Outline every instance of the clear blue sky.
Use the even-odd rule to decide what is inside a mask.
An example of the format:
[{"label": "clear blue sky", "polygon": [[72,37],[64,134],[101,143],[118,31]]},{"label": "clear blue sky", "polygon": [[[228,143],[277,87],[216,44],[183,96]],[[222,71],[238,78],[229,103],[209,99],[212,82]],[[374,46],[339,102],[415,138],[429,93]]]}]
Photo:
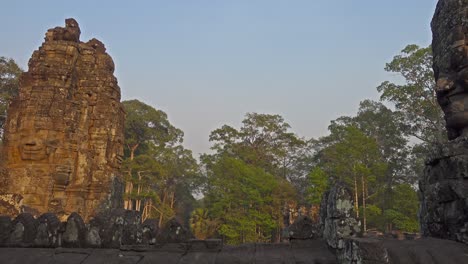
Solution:
[{"label": "clear blue sky", "polygon": [[185,132],[185,146],[196,154],[209,150],[208,136],[212,130],[226,124],[238,127],[246,112],[273,113],[282,115],[298,135],[309,138],[326,135],[329,121],[343,115],[354,115],[360,101],[367,98],[378,99],[376,88],[381,82],[395,77],[383,70],[385,64],[407,44],[430,45],[431,36],[429,24],[435,8],[436,0],[245,0],[97,1],[27,1],[2,1],[0,21],[0,56],[13,57],[25,70],[31,53],[40,46],[47,29],[64,25],[64,19],[70,17],[76,18],[82,30],[81,41],[95,37],[103,41],[116,64],[116,73],[124,100],[136,98],[166,112],[171,122]]}]

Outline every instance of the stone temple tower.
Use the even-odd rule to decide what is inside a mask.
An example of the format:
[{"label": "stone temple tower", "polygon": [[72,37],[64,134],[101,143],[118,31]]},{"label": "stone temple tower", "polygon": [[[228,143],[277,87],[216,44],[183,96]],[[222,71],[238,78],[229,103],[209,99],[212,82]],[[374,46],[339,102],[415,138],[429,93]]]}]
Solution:
[{"label": "stone temple tower", "polygon": [[53,212],[64,218],[73,212],[77,212],[87,220],[99,211],[122,206],[122,182],[119,173],[123,152],[123,138],[124,112],[120,99],[120,90],[114,73],[114,64],[103,43],[96,39],[85,42],[80,41],[80,27],[74,19],[66,19],[66,26],[49,29],[46,34],[45,41],[40,48],[33,53],[28,65],[29,69],[20,78],[19,95],[9,106],[5,128],[0,179],[0,214],[15,215],[24,211],[36,214],[47,212]]},{"label": "stone temple tower", "polygon": [[444,112],[449,142],[440,147],[440,151],[434,154],[427,160],[425,169],[419,183],[421,203],[420,212],[421,231],[424,235],[454,240],[468,244],[468,0],[439,0],[436,9],[431,25],[433,34],[432,48],[433,54],[433,67],[436,84],[435,91],[440,106]]}]

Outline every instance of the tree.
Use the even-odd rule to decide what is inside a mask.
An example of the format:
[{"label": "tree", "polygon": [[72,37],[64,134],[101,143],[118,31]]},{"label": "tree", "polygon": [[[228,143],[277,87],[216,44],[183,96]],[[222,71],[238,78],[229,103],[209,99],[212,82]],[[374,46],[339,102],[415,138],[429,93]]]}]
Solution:
[{"label": "tree", "polygon": [[195,209],[192,213],[190,220],[190,227],[192,232],[197,239],[207,239],[213,237],[217,234],[217,230],[219,225],[216,220],[211,217],[208,209],[202,207]]},{"label": "tree", "polygon": [[190,207],[194,200],[191,192],[196,189],[199,183],[199,170],[198,165],[190,150],[185,149],[181,144],[183,140],[183,132],[172,125],[164,112],[136,100],[123,102],[127,115],[125,131],[126,158],[123,167],[126,183],[125,194],[126,192],[125,209],[142,211],[142,218],[155,217],[159,219],[159,226],[163,225],[165,221],[170,219],[177,215],[188,221],[190,213],[182,207]]},{"label": "tree", "polygon": [[290,125],[284,121],[282,117],[278,115],[251,113],[247,113],[242,123],[242,127],[238,130],[230,126],[226,125],[211,132],[210,137],[210,141],[215,142],[212,148],[217,154],[227,154],[239,158],[248,164],[260,167],[273,175],[280,177],[289,181],[300,188],[299,180],[304,179],[309,172],[311,168],[307,160],[311,154],[310,142],[304,139],[299,137],[290,131]]},{"label": "tree", "polygon": [[[411,185],[402,183],[395,186],[392,193],[388,194],[392,200],[391,207],[384,211],[377,211],[373,216],[376,226],[380,229],[391,231],[395,229],[408,232],[419,232],[419,226],[417,213],[419,204],[417,193]],[[375,206],[373,207],[377,208],[379,207]]]},{"label": "tree", "polygon": [[[129,101],[123,101],[122,103],[126,112],[125,129],[125,158],[128,159],[126,168],[128,177],[126,179],[125,193],[129,194],[133,193],[134,183],[132,179],[132,171],[135,155],[138,154],[137,150],[144,154],[145,152],[152,151],[155,147],[164,148],[168,143],[173,144],[181,141],[183,133],[170,124],[165,113],[137,100],[131,100]],[[140,208],[138,200],[134,206],[131,199],[126,199],[125,204],[125,209],[133,209],[136,207]],[[141,188],[137,186],[137,194]],[[141,178],[141,171],[140,175],[134,177]]]},{"label": "tree", "polygon": [[327,174],[321,168],[317,166],[309,173],[308,178],[307,187],[308,185],[307,191],[307,195],[306,199],[310,204],[315,205],[320,205],[323,195],[328,188],[329,186],[329,181],[328,183],[329,178]]},{"label": "tree", "polygon": [[281,209],[286,201],[293,192],[285,180],[274,176],[267,172],[263,169],[246,163],[239,159],[224,155],[218,158],[215,163],[210,164],[208,185],[208,189],[205,193],[205,203],[207,206],[207,210],[211,213],[210,217],[219,224],[218,233],[224,237],[229,244],[237,244],[249,242],[270,242],[273,238],[272,236],[281,225],[282,221]]},{"label": "tree", "polygon": [[435,84],[432,66],[432,54],[431,47],[421,48],[416,45],[407,45],[400,54],[395,56],[391,62],[386,64],[385,70],[389,72],[397,73],[404,79],[404,84],[398,84],[388,81],[383,82],[377,89],[381,94],[380,100],[390,102],[394,104],[397,112],[401,114],[403,122],[405,126],[405,133],[420,140],[425,146],[437,145],[447,141],[445,133],[445,122],[443,118],[443,114],[437,102],[436,94],[434,90]]},{"label": "tree", "polygon": [[322,146],[336,142],[343,138],[344,132],[348,126],[354,126],[358,128],[367,136],[375,139],[382,157],[382,161],[386,163],[387,168],[384,176],[376,185],[376,189],[374,194],[371,198],[373,205],[377,207],[384,212],[392,207],[394,187],[399,184],[405,183],[412,184],[416,184],[418,176],[419,169],[414,161],[414,155],[410,155],[413,147],[409,145],[409,141],[407,136],[404,131],[404,126],[400,112],[393,111],[380,102],[376,102],[369,100],[365,100],[361,102],[357,115],[353,117],[344,116],[332,121],[330,127],[331,134],[323,140]]},{"label": "tree", "polygon": [[[158,186],[157,190],[158,194],[156,205],[175,215],[176,214],[178,205],[184,205],[186,206],[193,202],[193,198],[191,193],[197,190],[199,185],[199,167],[190,150],[185,149],[180,145],[177,146],[166,148],[155,153],[153,157],[162,164],[163,170],[157,182]],[[172,217],[167,217],[168,213],[164,214],[160,212],[159,217],[159,222],[160,226],[163,224],[164,220],[168,220]],[[184,219],[188,221],[189,215],[185,215]]]},{"label": "tree", "polygon": [[362,218],[363,220],[364,232],[366,229],[366,215],[367,201],[376,188],[375,183],[384,176],[387,169],[387,165],[382,159],[380,151],[375,139],[367,136],[357,128],[353,126],[344,127],[342,138],[337,142],[327,147],[320,152],[320,163],[323,169],[330,177],[333,182],[344,182],[353,190],[354,202],[356,217],[359,217],[359,197],[360,197],[363,210]]},{"label": "tree", "polygon": [[3,136],[3,127],[6,119],[7,111],[10,102],[13,98],[17,96],[19,87],[19,77],[23,71],[16,63],[13,59],[9,59],[4,57],[0,57],[0,141]]},{"label": "tree", "polygon": [[168,120],[167,114],[148,105],[137,100],[130,100],[128,101],[123,101],[122,103],[126,112],[125,129],[125,145],[127,148],[127,154],[131,160],[133,159],[138,148],[144,148],[153,145],[159,147],[163,147],[167,144],[171,145],[181,142],[183,135],[182,131],[172,126]]},{"label": "tree", "polygon": [[285,224],[284,217],[286,205],[293,201],[297,205],[297,196],[292,183],[297,179],[306,177],[310,169],[305,164],[304,160],[310,151],[310,145],[308,141],[297,136],[289,131],[290,127],[281,116],[264,114],[248,113],[242,123],[242,127],[238,129],[225,125],[210,134],[210,140],[214,143],[212,148],[216,153],[202,155],[201,160],[204,167],[207,184],[204,190],[204,205],[214,219],[219,222],[219,233],[232,243],[279,240],[281,231]]}]

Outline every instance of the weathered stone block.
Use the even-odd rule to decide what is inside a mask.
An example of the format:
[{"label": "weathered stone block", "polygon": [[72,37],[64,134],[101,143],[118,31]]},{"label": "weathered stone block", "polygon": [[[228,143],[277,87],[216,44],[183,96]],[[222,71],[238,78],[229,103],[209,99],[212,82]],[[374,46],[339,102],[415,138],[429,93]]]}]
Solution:
[{"label": "weathered stone block", "polygon": [[142,227],[141,220],[141,213],[137,211],[135,211],[125,210],[124,219],[122,243],[122,245],[134,245],[141,244],[143,239]]},{"label": "weathered stone block", "polygon": [[147,219],[143,222],[142,227],[142,244],[145,245],[153,245],[156,243],[156,239],[158,232],[158,220],[156,219]]},{"label": "weathered stone block", "polygon": [[12,226],[12,222],[10,217],[8,216],[0,216],[0,246],[6,245],[7,242],[11,232]]},{"label": "weathered stone block", "polygon": [[186,242],[190,239],[194,238],[193,234],[188,230],[181,225],[176,219],[171,219],[166,223],[160,231],[156,239],[157,243],[177,243]]},{"label": "weathered stone block", "polygon": [[59,244],[59,234],[60,222],[56,215],[52,213],[45,213],[36,220],[37,224],[37,229],[36,236],[34,240],[34,245],[40,247],[57,247]]},{"label": "weathered stone block", "polygon": [[319,224],[313,222],[311,218],[307,216],[301,216],[290,226],[289,227],[289,238],[292,239],[308,239],[319,238],[320,236]]},{"label": "weathered stone block", "polygon": [[37,223],[35,218],[31,214],[27,213],[21,213],[13,220],[12,224],[12,228],[11,232],[9,236],[8,243],[11,246],[23,246],[32,245],[33,242],[36,236],[37,228]]},{"label": "weathered stone block", "polygon": [[341,263],[383,263],[390,263],[388,254],[387,250],[383,244],[381,240],[365,238],[353,238],[345,241],[345,249],[338,257]]},{"label": "weathered stone block", "polygon": [[80,215],[76,213],[72,213],[68,218],[65,224],[65,230],[62,236],[62,242],[64,247],[83,247],[85,244],[86,228],[83,220]]}]

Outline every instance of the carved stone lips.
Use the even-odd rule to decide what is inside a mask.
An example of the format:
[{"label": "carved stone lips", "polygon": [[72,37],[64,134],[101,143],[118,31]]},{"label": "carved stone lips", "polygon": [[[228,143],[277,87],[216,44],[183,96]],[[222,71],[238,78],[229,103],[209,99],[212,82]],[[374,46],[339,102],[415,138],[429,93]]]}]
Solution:
[{"label": "carved stone lips", "polygon": [[24,153],[38,153],[42,151],[43,151],[44,148],[41,146],[36,146],[38,145],[32,146],[30,146],[26,145],[22,147],[23,154]]}]

